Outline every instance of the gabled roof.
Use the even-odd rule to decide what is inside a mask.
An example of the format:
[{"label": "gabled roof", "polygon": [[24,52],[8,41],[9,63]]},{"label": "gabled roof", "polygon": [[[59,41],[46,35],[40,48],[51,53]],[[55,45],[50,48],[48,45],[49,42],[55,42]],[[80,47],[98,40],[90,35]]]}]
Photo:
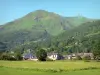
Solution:
[{"label": "gabled roof", "polygon": [[23,57],[26,58],[33,58],[34,57],[32,53],[27,53],[29,54],[24,54]]},{"label": "gabled roof", "polygon": [[58,55],[58,53],[47,53],[48,56],[54,55]]}]

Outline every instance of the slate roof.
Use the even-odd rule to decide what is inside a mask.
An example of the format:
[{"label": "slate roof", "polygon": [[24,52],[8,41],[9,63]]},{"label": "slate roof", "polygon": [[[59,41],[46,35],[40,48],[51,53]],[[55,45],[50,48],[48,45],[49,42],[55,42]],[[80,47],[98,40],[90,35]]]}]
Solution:
[{"label": "slate roof", "polygon": [[34,58],[33,54],[31,53],[27,53],[29,54],[24,54],[23,57],[26,58]]}]

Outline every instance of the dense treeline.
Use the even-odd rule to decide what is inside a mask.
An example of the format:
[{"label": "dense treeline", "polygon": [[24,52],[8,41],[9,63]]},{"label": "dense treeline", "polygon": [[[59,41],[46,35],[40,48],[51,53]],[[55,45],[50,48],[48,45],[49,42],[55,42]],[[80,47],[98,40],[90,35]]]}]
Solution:
[{"label": "dense treeline", "polygon": [[[48,43],[47,44],[45,43],[44,45],[44,42],[35,43],[33,42],[26,44],[25,44],[18,46],[17,47],[7,51],[0,54],[0,59],[9,60],[20,60],[22,59],[22,55],[26,50],[30,49],[32,51],[30,52],[36,55],[36,52],[39,50],[41,50],[41,48],[45,48],[47,53],[50,52],[56,52],[62,55],[64,55],[74,53],[93,53],[95,57],[93,58],[96,59],[100,59],[100,36],[98,35],[94,35],[96,36],[89,37],[85,37],[80,40],[77,39],[73,37],[70,38],[66,41],[62,41],[50,42],[49,44],[51,45],[47,45]],[[14,51],[14,53],[11,52]],[[13,56],[15,57],[12,57]]]}]

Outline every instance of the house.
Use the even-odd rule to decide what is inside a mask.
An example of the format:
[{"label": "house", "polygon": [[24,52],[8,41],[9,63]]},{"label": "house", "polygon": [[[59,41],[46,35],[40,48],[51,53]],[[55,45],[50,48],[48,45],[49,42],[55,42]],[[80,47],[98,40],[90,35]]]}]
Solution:
[{"label": "house", "polygon": [[67,58],[68,59],[72,59],[72,55],[68,55]]},{"label": "house", "polygon": [[49,59],[56,60],[60,60],[65,58],[61,55],[57,53],[48,53],[47,56]]},{"label": "house", "polygon": [[32,60],[37,61],[38,60],[36,56],[32,56],[34,55],[32,53],[28,53],[23,55],[23,60]]},{"label": "house", "polygon": [[76,59],[78,55],[79,56],[82,58],[85,56],[90,56],[92,60],[93,58],[94,60],[93,56],[94,58],[93,53],[72,53],[74,54],[67,55],[66,54],[65,59]]},{"label": "house", "polygon": [[32,54],[32,53],[31,49],[27,49],[29,50],[25,50],[22,57],[23,57],[23,60],[32,60],[37,61],[38,60],[36,56]]},{"label": "house", "polygon": [[73,54],[64,55],[64,58],[69,60],[74,59],[76,59],[76,54],[75,53],[71,53]]},{"label": "house", "polygon": [[30,53],[25,54],[23,55],[23,59],[28,60],[29,59],[33,59],[33,55]]},{"label": "house", "polygon": [[90,56],[92,58],[90,59],[94,59],[94,57],[93,53],[84,53],[82,57],[86,56]]},{"label": "house", "polygon": [[77,57],[75,56],[74,56],[70,54],[71,55],[65,55],[64,58],[69,60],[74,59]]}]

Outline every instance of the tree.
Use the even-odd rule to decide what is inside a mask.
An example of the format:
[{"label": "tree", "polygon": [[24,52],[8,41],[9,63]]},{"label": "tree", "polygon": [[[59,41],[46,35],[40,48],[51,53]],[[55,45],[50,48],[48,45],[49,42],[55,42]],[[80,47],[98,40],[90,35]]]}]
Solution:
[{"label": "tree", "polygon": [[13,49],[14,53],[14,58],[15,56],[16,60],[22,60],[22,55],[24,51],[24,48],[22,48],[19,46],[17,46],[17,47]]},{"label": "tree", "polygon": [[19,50],[15,50],[14,55],[17,61],[18,60],[22,60],[23,59],[22,56],[22,52]]},{"label": "tree", "polygon": [[47,53],[45,49],[41,49],[37,51],[36,54],[37,57],[39,61],[46,61]]},{"label": "tree", "polygon": [[9,57],[8,53],[5,52],[1,54],[0,59],[3,60],[8,60],[9,58]]},{"label": "tree", "polygon": [[16,52],[18,53],[15,53],[15,56],[16,60],[22,60],[23,58],[22,59],[22,54],[20,52]]},{"label": "tree", "polygon": [[95,59],[99,60],[100,58],[100,39],[99,41],[95,41],[97,42],[95,43],[93,49],[94,59]]}]

